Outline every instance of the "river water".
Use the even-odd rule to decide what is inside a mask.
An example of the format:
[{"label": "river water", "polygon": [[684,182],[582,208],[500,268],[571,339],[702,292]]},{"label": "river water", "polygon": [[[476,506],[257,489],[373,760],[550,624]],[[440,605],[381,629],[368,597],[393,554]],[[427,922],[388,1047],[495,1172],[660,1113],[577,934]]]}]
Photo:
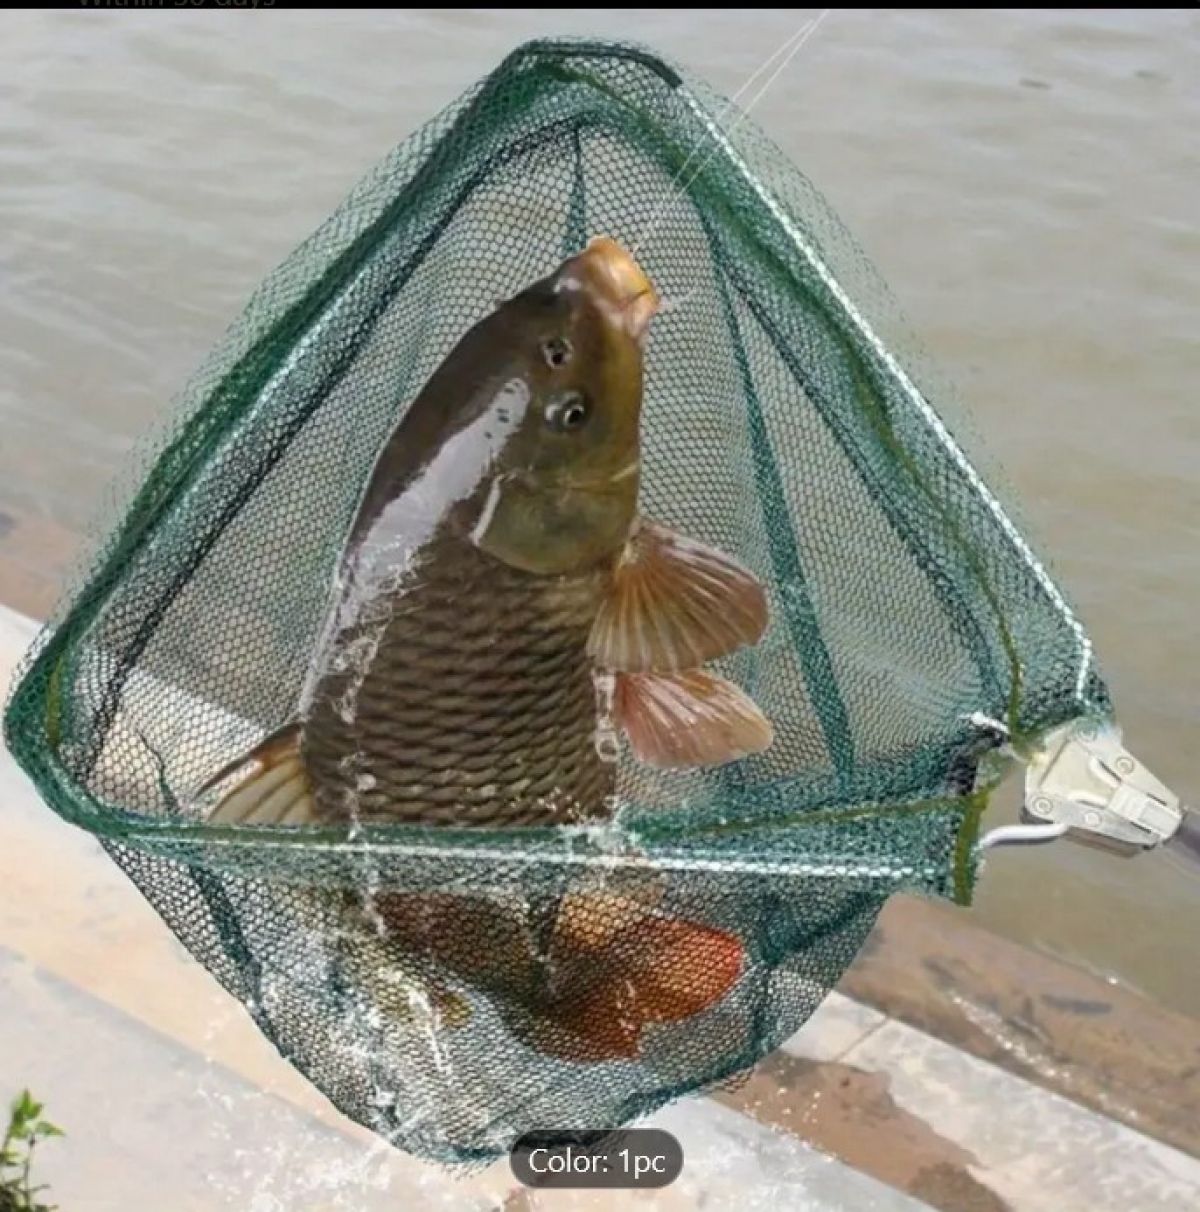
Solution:
[{"label": "river water", "polygon": [[[1022,503],[1021,516],[1089,625],[1132,746],[1172,787],[1200,802],[1200,414],[1195,397],[1200,311],[1200,13],[1135,11],[833,12],[754,111],[756,119],[823,191],[882,271]],[[811,12],[742,10],[533,10],[8,12],[0,45],[0,504],[77,530],[87,525],[109,476],[236,313],[255,283],[322,220],[369,164],[530,36],[579,31],[643,40],[730,94]],[[1178,1008],[1200,1014],[1199,880],[1160,855],[1128,862],[1068,844],[996,856],[980,883],[976,913],[995,928],[1096,970]]]}]

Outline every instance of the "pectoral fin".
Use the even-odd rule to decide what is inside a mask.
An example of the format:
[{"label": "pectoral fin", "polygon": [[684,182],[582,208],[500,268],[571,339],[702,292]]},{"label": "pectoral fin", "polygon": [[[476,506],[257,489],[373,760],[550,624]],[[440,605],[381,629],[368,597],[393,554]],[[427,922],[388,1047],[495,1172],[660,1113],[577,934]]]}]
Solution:
[{"label": "pectoral fin", "polygon": [[670,672],[695,668],[759,640],[768,622],[767,603],[763,586],[750,571],[723,553],[643,518],[614,571],[612,587],[597,616],[589,638],[588,653],[599,668],[628,672]]}]

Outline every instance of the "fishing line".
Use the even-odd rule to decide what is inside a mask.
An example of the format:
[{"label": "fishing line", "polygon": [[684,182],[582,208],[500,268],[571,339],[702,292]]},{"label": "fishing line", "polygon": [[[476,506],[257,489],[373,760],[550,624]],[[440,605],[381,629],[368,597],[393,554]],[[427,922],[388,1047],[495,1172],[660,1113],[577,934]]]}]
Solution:
[{"label": "fishing line", "polygon": [[1178,874],[1184,878],[1190,880],[1195,878],[1196,872],[1195,866],[1165,846],[1160,855],[1164,862]]},{"label": "fishing line", "polygon": [[[807,22],[780,47],[770,55],[729,100],[717,118],[717,125],[721,126],[737,100],[763,71],[782,54],[783,58],[725,133],[727,138],[731,138],[753,109],[792,61],[799,51],[817,30],[832,10],[826,8],[815,18]],[[672,206],[682,198],[719,149],[710,147],[706,156],[687,179],[670,194],[656,215],[651,217],[651,226],[636,241],[630,254],[635,256],[648,239],[654,235]],[[668,188],[672,188],[681,178],[700,148],[696,147],[687,157]]]},{"label": "fishing line", "polygon": [[[812,24],[811,20],[806,22],[777,48],[759,65],[726,102],[724,107],[717,115],[715,120],[720,127],[734,108],[737,101],[750,87],[778,58],[789,50],[799,37],[807,32]],[[688,155],[681,166],[672,177],[667,186],[668,195],[663,205],[669,205],[672,198],[671,192],[695,158],[703,149],[703,144],[698,144]],[[651,221],[655,220],[660,212],[653,212],[650,217]]]},{"label": "fishing line", "polygon": [[659,316],[677,311],[707,291],[707,286],[698,286],[680,295],[662,299],[658,311]]}]

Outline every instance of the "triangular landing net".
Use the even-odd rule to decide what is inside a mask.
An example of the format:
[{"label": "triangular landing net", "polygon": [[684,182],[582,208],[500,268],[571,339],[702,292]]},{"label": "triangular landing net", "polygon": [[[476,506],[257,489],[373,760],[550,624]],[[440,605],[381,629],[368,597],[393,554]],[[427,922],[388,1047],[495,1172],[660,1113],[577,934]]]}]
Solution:
[{"label": "triangular landing net", "polygon": [[[935,410],[913,362],[901,362],[897,316],[865,259],[805,178],[747,121],[731,132],[720,100],[648,51],[612,43],[544,41],[527,44],[378,165],[319,230],[266,279],[134,470],[115,526],[30,653],[5,718],[9,746],[57,812],[97,836],[198,959],[243,1003],[276,1046],[346,1113],[406,1150],[445,1161],[486,1160],[529,1129],[614,1126],[747,1068],[796,1030],[852,961],[887,897],[900,889],[967,902],[976,873],[978,827],[998,746],[1020,747],[1072,720],[1110,714],[1087,636],[1053,580]],[[708,771],[663,772],[622,761],[618,822],[593,829],[443,830],[400,825],[354,830],[208,826],[180,809],[207,775],[289,718],[326,608],[332,570],[372,461],[403,409],[468,326],[600,232],[636,247],[638,258],[670,306],[653,324],[644,415],[644,512],[742,560],[769,586],[772,625],[761,643],[723,662],[722,672],[750,692],[775,725],[775,742],[764,755]],[[502,974],[548,961],[513,942],[514,921],[532,932],[572,888],[623,897],[648,870],[658,882],[655,913],[716,942],[700,961],[646,938],[622,909],[589,936],[635,993],[627,1004],[595,990],[574,1005],[587,1048],[547,1048],[533,1012],[511,1000]],[[368,910],[377,897],[413,897],[435,929],[481,958],[476,969],[379,927]],[[687,985],[720,972],[719,995]]]}]

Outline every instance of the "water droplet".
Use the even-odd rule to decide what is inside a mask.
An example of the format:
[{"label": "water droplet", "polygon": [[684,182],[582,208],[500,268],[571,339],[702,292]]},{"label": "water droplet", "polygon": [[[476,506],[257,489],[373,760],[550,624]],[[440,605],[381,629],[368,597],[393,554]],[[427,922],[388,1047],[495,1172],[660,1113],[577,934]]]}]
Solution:
[{"label": "water droplet", "polygon": [[597,755],[601,761],[608,763],[616,763],[620,757],[620,742],[617,733],[611,728],[598,728],[595,737],[595,747]]}]

